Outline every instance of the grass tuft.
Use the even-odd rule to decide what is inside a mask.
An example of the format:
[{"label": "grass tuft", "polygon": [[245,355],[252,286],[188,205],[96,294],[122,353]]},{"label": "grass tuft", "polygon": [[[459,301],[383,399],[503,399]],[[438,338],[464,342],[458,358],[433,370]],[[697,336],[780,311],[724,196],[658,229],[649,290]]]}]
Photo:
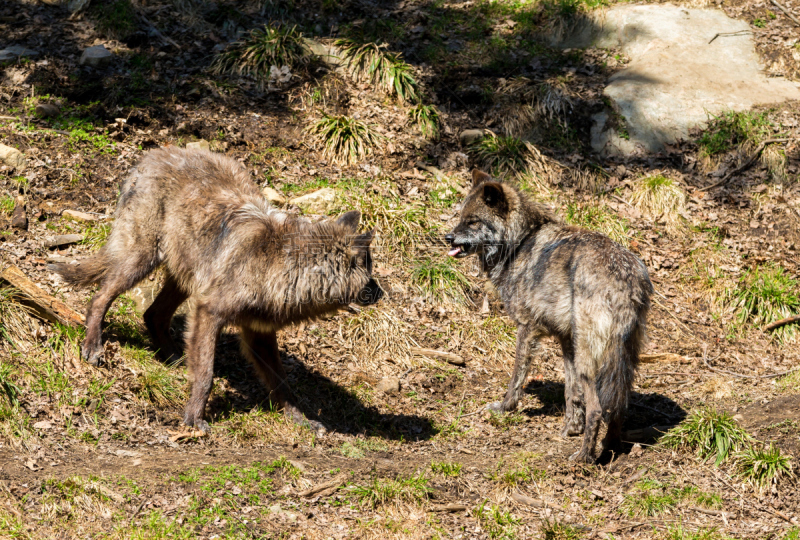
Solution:
[{"label": "grass tuft", "polygon": [[[728,303],[737,311],[735,326],[740,328],[746,325],[763,326],[778,320],[795,315],[800,311],[800,297],[797,292],[800,286],[797,280],[789,276],[782,267],[774,263],[770,263],[746,271],[741,278],[737,288],[731,292]],[[787,324],[772,331],[772,337],[781,342],[793,340],[796,334],[797,324]]]},{"label": "grass tuft", "polygon": [[735,457],[738,473],[741,478],[760,490],[777,485],[784,478],[789,479],[795,477],[790,457],[782,454],[780,448],[771,444],[767,446],[754,446],[737,453]]},{"label": "grass tuft", "polygon": [[90,13],[96,21],[96,29],[110,38],[122,39],[130,35],[137,29],[136,12],[130,0],[114,0],[110,2],[95,2],[90,9]]},{"label": "grass tuft", "polygon": [[629,246],[628,223],[625,219],[618,217],[609,207],[590,204],[588,205],[580,205],[576,203],[568,203],[566,210],[565,220],[568,224],[580,226],[588,229],[598,231],[606,235],[619,244],[626,247]]},{"label": "grass tuft", "polygon": [[553,520],[544,520],[541,527],[542,533],[542,538],[545,540],[579,540],[584,537],[582,529],[573,525]]},{"label": "grass tuft", "polygon": [[440,474],[446,477],[455,477],[459,476],[463,466],[459,463],[453,462],[432,462],[430,466],[432,472]]},{"label": "grass tuft", "polygon": [[471,283],[453,258],[424,258],[418,261],[412,269],[411,280],[424,295],[437,301],[462,304],[468,299],[468,292],[471,288]]},{"label": "grass tuft", "polygon": [[428,479],[421,474],[406,478],[400,477],[390,480],[385,480],[377,478],[373,478],[372,482],[364,486],[358,485],[350,485],[349,490],[352,495],[360,504],[374,508],[391,504],[397,505],[402,502],[411,503],[420,503],[427,499],[432,491],[428,484]]},{"label": "grass tuft", "polygon": [[138,397],[160,407],[166,407],[178,405],[185,400],[185,385],[182,377],[176,370],[176,364],[166,366],[154,358],[151,352],[137,348],[128,346],[123,348],[123,353],[136,367],[135,371],[139,383],[133,388]]},{"label": "grass tuft", "polygon": [[780,378],[775,382],[778,389],[784,392],[800,393],[800,368]]},{"label": "grass tuft", "polygon": [[484,501],[477,507],[473,513],[481,526],[491,539],[512,540],[516,539],[516,527],[521,524],[521,520],[515,517],[508,511],[504,511],[496,505],[490,505],[488,501]]},{"label": "grass tuft", "polygon": [[683,191],[673,180],[662,175],[655,175],[640,179],[635,184],[630,203],[657,221],[665,222],[668,228],[675,230],[680,226],[680,216],[684,212],[686,195]]},{"label": "grass tuft", "polygon": [[403,60],[401,53],[392,53],[384,50],[384,46],[380,46],[373,43],[360,44],[348,39],[341,39],[336,41],[336,46],[342,49],[341,58],[353,78],[358,81],[368,82],[382,90],[388,95],[395,96],[402,102],[418,100],[418,92],[417,83],[413,76],[412,67]]},{"label": "grass tuft", "polygon": [[424,137],[431,140],[437,140],[439,137],[440,118],[438,109],[433,105],[426,105],[419,103],[411,108],[408,113],[411,121],[416,124],[418,128]]},{"label": "grass tuft", "polygon": [[753,440],[751,436],[739,426],[728,413],[717,411],[709,407],[705,407],[692,412],[689,417],[664,435],[660,442],[666,447],[676,449],[685,449],[695,452],[704,460],[715,458],[715,465],[719,465],[734,453],[750,445]]},{"label": "grass tuft", "polygon": [[263,29],[253,29],[248,36],[232,44],[217,56],[212,65],[212,72],[218,74],[251,76],[256,80],[260,87],[264,87],[269,79],[271,66],[275,66],[279,68],[285,66],[292,68],[305,65],[312,59],[311,51],[303,39],[303,34],[294,26],[279,25],[271,26],[265,25]]},{"label": "grass tuft", "polygon": [[470,145],[468,149],[483,168],[490,170],[494,176],[516,175],[528,173],[533,164],[533,160],[537,153],[528,142],[515,137],[489,135]]},{"label": "grass tuft", "polygon": [[372,153],[373,149],[381,145],[383,137],[369,125],[357,119],[343,115],[330,115],[324,114],[322,118],[311,125],[308,131],[315,136],[323,146],[323,155],[335,163],[350,165],[356,164]]},{"label": "grass tuft", "polygon": [[14,198],[8,195],[3,195],[5,196],[0,197],[0,213],[7,215],[10,215],[13,211],[15,207],[15,202]]},{"label": "grass tuft", "polygon": [[711,157],[728,152],[737,146],[746,143],[754,148],[764,140],[770,137],[772,129],[772,124],[765,113],[727,111],[712,117],[707,128],[697,141],[701,158]]}]

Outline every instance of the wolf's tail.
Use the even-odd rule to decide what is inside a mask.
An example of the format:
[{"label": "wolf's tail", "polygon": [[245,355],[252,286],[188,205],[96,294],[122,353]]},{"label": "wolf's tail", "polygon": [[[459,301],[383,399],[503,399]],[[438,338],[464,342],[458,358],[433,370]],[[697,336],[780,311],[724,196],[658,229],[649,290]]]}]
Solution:
[{"label": "wolf's tail", "polygon": [[626,411],[629,397],[633,384],[639,361],[639,352],[645,338],[644,320],[639,319],[633,321],[625,331],[613,336],[605,351],[603,362],[597,377],[597,388],[599,400],[605,417],[609,420],[617,418]]},{"label": "wolf's tail", "polygon": [[84,287],[101,282],[106,275],[110,267],[110,259],[102,248],[98,253],[75,264],[59,263],[53,263],[48,265],[48,269],[57,273],[66,281],[71,284]]}]

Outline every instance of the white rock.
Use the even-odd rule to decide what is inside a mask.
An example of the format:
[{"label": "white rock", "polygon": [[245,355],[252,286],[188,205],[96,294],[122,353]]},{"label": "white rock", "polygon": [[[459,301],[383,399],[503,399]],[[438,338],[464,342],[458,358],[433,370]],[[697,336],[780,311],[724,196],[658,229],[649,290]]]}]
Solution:
[{"label": "white rock", "polygon": [[459,136],[459,139],[463,147],[471,144],[481,139],[486,135],[483,129],[468,129],[461,132]]},{"label": "white rock", "polygon": [[27,166],[27,162],[24,154],[15,148],[0,144],[0,162],[4,163],[9,166],[15,168],[17,172],[21,172],[25,170]]},{"label": "white rock", "polygon": [[80,65],[87,65],[96,68],[103,68],[109,66],[114,55],[112,52],[105,48],[105,46],[101,44],[85,49],[79,61]]},{"label": "white rock", "polygon": [[204,150],[209,151],[210,147],[209,142],[202,139],[198,141],[192,142],[186,144],[186,149],[200,150]]},{"label": "white rock", "polygon": [[386,394],[391,394],[396,393],[400,391],[400,380],[395,377],[387,377],[378,382],[375,389]]},{"label": "white rock", "polygon": [[261,191],[262,195],[273,205],[277,206],[281,206],[286,203],[286,199],[281,193],[274,189],[270,187],[264,187]]},{"label": "white rock", "polygon": [[334,203],[336,198],[336,192],[331,188],[324,188],[317,191],[290,200],[289,204],[297,206],[310,213],[319,214],[325,214],[330,210]]},{"label": "white rock", "polygon": [[606,154],[629,155],[635,152],[658,152],[679,140],[687,139],[691,129],[705,126],[710,115],[729,110],[742,111],[761,105],[800,99],[800,90],[795,83],[780,77],[767,77],[762,69],[749,24],[745,21],[732,19],[719,9],[691,9],[667,4],[651,5],[625,5],[613,6],[576,30],[560,44],[570,48],[594,46],[620,49],[630,60],[629,64],[610,78],[604,94],[612,103],[616,115],[623,117],[627,135],[608,124],[619,124],[619,118],[609,123],[612,114],[596,114],[592,137],[593,148]]}]

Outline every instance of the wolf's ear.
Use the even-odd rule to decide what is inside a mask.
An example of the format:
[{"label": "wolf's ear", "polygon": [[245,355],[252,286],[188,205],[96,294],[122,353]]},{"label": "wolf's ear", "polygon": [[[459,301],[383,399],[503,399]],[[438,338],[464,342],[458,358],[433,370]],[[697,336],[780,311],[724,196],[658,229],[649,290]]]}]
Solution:
[{"label": "wolf's ear", "polygon": [[506,213],[508,209],[508,200],[502,184],[495,182],[490,182],[483,186],[483,202],[489,207],[496,210],[501,213]]},{"label": "wolf's ear", "polygon": [[482,183],[491,181],[492,177],[488,174],[484,172],[477,169],[474,169],[472,173],[473,187],[480,185]]},{"label": "wolf's ear", "polygon": [[336,223],[351,229],[353,233],[356,232],[360,223],[361,215],[360,211],[354,210],[355,211],[350,211],[344,214],[337,219]]},{"label": "wolf's ear", "polygon": [[375,233],[375,229],[373,229],[356,237],[353,242],[354,247],[363,249],[369,247],[374,238]]}]

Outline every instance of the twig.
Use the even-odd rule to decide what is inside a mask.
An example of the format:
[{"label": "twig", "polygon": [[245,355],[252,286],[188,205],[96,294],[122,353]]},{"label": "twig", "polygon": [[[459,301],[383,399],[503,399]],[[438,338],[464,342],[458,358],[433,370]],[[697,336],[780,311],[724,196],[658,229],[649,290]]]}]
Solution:
[{"label": "twig", "polygon": [[258,537],[255,531],[251,528],[249,524],[245,522],[235,514],[236,510],[230,501],[228,501],[228,506],[231,510],[230,515],[240,522],[245,528],[253,539],[259,538]]},{"label": "twig", "polygon": [[772,323],[764,327],[763,331],[767,332],[782,326],[796,322],[800,321],[800,315],[796,315],[779,320]]},{"label": "twig", "polygon": [[788,9],[781,4],[776,0],[771,0],[772,4],[778,8],[789,18],[797,25],[800,26],[800,21],[795,16],[790,13]]},{"label": "twig", "polygon": [[147,504],[148,500],[144,499],[136,509],[128,521],[128,525],[130,526],[135,518],[146,504]]},{"label": "twig", "polygon": [[742,31],[723,33],[717,33],[708,43],[710,44],[719,37],[726,37],[741,36],[754,33],[749,30],[740,30]]},{"label": "twig", "polygon": [[719,369],[711,367],[708,362],[704,354],[703,360],[707,368],[712,371],[716,372],[730,375],[742,378],[753,379],[765,379],[774,378],[786,375],[793,372],[800,370],[800,367],[793,368],[789,370],[782,372],[772,374],[764,375],[752,375],[742,374],[726,370]]},{"label": "twig", "polygon": [[698,189],[699,192],[707,191],[720,186],[726,183],[734,176],[739,174],[752,166],[759,157],[768,144],[788,142],[794,139],[789,138],[777,138],[775,139],[767,139],[760,144],[746,162],[732,171],[728,173],[719,181],[709,186],[703,187]]}]

